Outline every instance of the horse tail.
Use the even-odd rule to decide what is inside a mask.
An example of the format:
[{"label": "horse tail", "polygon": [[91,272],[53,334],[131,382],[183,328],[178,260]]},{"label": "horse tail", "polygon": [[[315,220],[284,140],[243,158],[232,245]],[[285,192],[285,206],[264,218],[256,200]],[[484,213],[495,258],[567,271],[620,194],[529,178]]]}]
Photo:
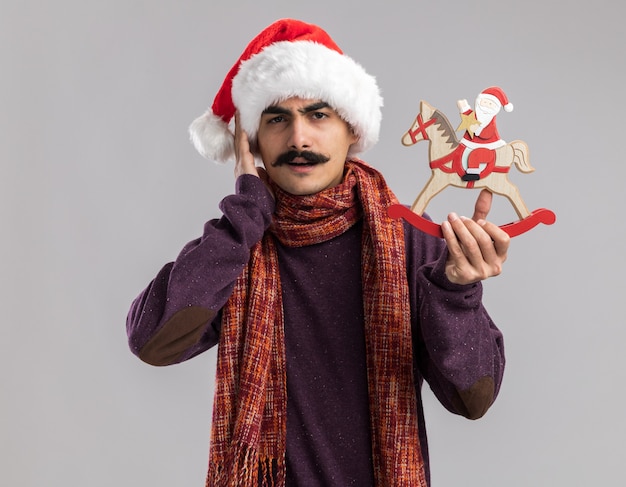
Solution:
[{"label": "horse tail", "polygon": [[529,149],[527,144],[523,141],[519,140],[515,140],[509,144],[513,150],[513,161],[519,171],[523,173],[530,173],[536,169],[530,165],[529,158]]}]

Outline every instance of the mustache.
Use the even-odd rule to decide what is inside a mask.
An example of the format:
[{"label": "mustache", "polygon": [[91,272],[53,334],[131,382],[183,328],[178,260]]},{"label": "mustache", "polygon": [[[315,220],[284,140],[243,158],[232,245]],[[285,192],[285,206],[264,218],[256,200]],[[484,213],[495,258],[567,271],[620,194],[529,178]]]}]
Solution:
[{"label": "mustache", "polygon": [[291,163],[294,159],[298,158],[302,158],[308,163],[323,163],[328,162],[330,158],[322,154],[310,151],[300,151],[292,150],[279,155],[271,166],[278,167],[282,165]]}]

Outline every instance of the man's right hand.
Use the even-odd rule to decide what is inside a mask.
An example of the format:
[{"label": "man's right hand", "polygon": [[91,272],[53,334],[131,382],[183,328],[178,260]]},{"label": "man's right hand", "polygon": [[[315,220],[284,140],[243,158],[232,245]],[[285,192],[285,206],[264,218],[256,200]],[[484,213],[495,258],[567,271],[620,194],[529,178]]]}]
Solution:
[{"label": "man's right hand", "polygon": [[237,178],[243,174],[249,174],[259,176],[258,168],[256,167],[254,157],[250,150],[249,140],[246,132],[241,129],[239,121],[239,115],[236,111],[235,118],[235,138],[234,142],[235,156],[235,178]]},{"label": "man's right hand", "polygon": [[254,156],[250,150],[250,146],[247,133],[241,129],[239,121],[239,115],[237,111],[235,114],[235,138],[234,142],[235,154],[235,167],[234,171],[235,179],[244,174],[249,174],[257,177],[261,177],[271,196],[274,198],[274,194],[267,181],[266,173],[264,168],[256,166]]}]

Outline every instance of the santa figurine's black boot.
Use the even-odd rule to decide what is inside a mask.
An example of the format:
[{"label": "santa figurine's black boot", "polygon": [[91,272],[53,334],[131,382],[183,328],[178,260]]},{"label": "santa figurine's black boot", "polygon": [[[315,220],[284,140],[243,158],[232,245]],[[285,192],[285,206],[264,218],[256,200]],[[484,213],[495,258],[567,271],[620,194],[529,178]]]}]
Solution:
[{"label": "santa figurine's black boot", "polygon": [[468,182],[472,181],[476,181],[480,179],[480,175],[478,174],[466,173],[460,178],[464,181]]}]

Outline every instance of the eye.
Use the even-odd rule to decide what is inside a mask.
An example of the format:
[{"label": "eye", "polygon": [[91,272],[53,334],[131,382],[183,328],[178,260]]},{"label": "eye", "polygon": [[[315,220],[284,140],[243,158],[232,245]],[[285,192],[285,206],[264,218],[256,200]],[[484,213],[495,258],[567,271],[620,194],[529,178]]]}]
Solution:
[{"label": "eye", "polygon": [[315,111],[317,112],[312,112],[311,116],[313,117],[311,118],[318,120],[323,119],[328,117],[328,114],[324,113],[325,112]]},{"label": "eye", "polygon": [[267,119],[267,123],[270,124],[274,124],[282,122],[286,119],[285,118],[283,115],[278,115]]}]

